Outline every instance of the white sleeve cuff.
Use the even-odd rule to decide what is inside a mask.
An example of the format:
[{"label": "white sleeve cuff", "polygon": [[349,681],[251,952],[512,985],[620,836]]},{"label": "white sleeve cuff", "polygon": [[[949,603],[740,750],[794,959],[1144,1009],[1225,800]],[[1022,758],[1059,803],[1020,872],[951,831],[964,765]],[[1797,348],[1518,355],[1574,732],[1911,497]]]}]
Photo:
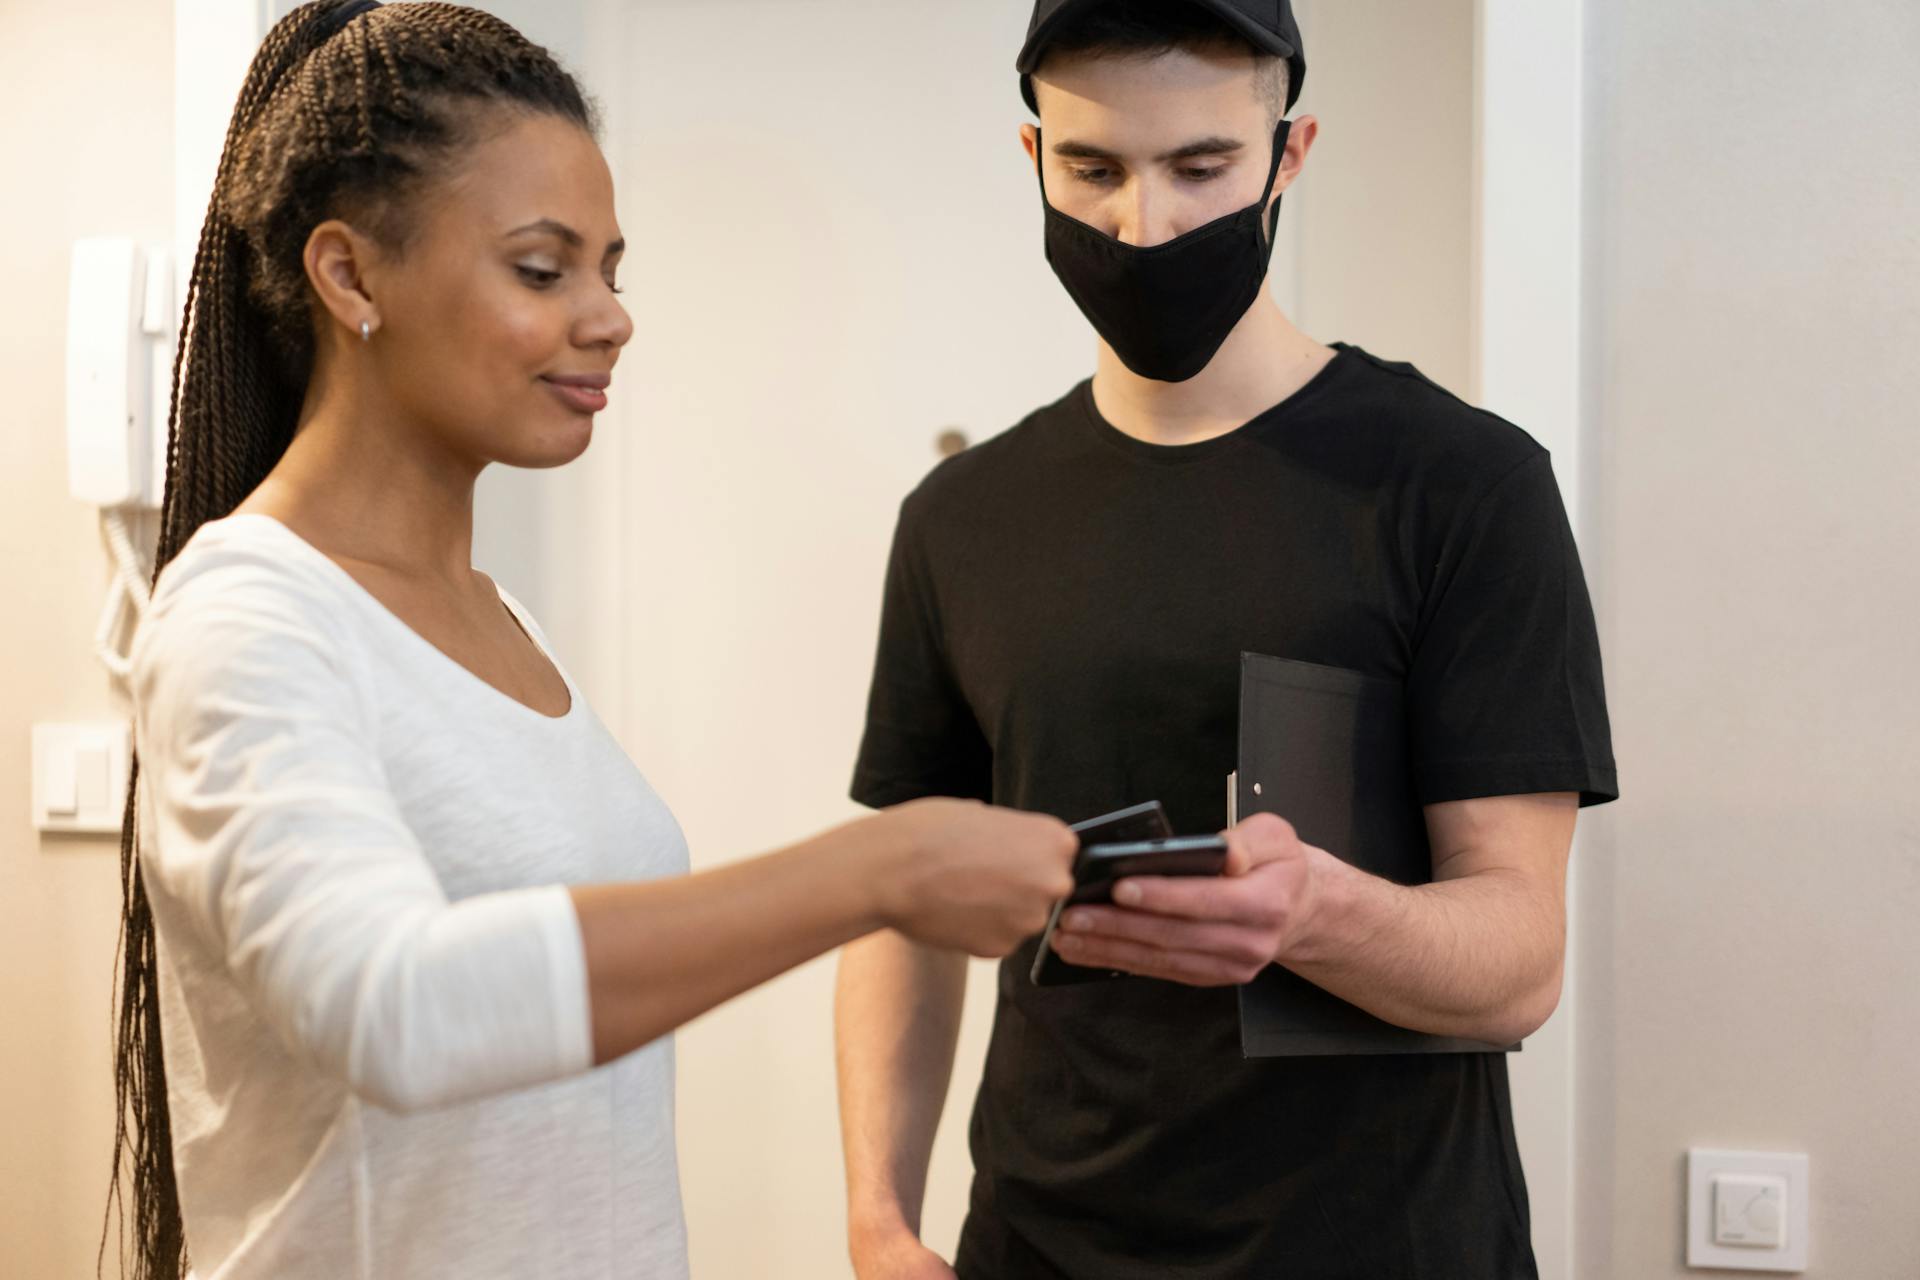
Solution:
[{"label": "white sleeve cuff", "polygon": [[554,1018],[553,1039],[556,1055],[556,1075],[571,1075],[591,1068],[594,1057],[590,993],[581,928],[570,891],[562,885],[539,891],[548,899],[541,914],[549,957],[550,1003]]}]

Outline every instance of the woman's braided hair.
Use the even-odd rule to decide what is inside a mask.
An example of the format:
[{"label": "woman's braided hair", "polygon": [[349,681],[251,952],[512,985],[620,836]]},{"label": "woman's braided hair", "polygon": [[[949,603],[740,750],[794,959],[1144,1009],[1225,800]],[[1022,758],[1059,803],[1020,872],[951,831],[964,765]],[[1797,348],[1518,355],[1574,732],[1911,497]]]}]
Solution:
[{"label": "woman's braided hair", "polygon": [[[441,3],[370,4],[362,0],[315,0],[275,23],[253,60],[235,105],[192,269],[173,372],[166,475],[155,577],[205,522],[226,516],[267,476],[291,442],[313,361],[316,313],[302,261],[311,229],[328,218],[344,218],[391,250],[405,246],[414,198],[480,136],[491,108],[552,115],[596,132],[595,114],[576,81],[545,51],[500,19],[473,8]],[[121,978],[116,1007],[116,1138],[106,1231],[116,1222],[124,1275],[131,1280],[177,1280],[187,1272],[186,1244],[174,1172],[158,1003],[154,924],[139,869],[135,829],[138,761],[123,820]],[[130,1181],[132,1233],[129,1249],[124,1190]]]}]

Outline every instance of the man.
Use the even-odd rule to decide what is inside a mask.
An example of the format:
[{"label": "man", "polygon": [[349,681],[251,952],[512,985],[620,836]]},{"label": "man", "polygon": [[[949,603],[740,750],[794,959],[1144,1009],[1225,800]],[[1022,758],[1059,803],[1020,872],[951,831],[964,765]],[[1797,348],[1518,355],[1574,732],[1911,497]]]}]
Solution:
[{"label": "man", "polygon": [[1040,123],[1021,130],[1042,190],[1048,260],[1101,338],[1095,376],[1003,435],[941,465],[903,505],[889,573],[871,707],[852,794],[872,806],[928,795],[978,797],[1076,820],[1157,797],[1183,834],[1219,828],[1235,749],[1242,650],[1389,677],[1402,685],[1413,774],[1432,849],[1432,884],[1404,887],[1363,874],[1266,815],[1233,830],[1226,877],[1123,884],[1114,907],[1068,912],[1058,946],[1065,960],[1133,976],[1076,986],[1033,985],[1034,941],[1002,966],[993,1038],[971,1129],[975,1174],[970,1213],[953,1270],[916,1239],[925,1175],[960,1018],[965,961],[883,934],[846,952],[837,1012],[852,1254],[861,1280],[1227,1277],[1505,1280],[1536,1275],[1502,1054],[1450,1053],[1245,1060],[1234,986],[1277,963],[1389,1022],[1442,1035],[1507,1044],[1534,1032],[1556,1007],[1563,962],[1565,869],[1578,807],[1617,795],[1592,613],[1548,455],[1520,430],[1463,404],[1412,370],[1301,334],[1262,288],[1281,194],[1301,175],[1318,128],[1311,116],[1285,121],[1305,73],[1299,33],[1285,0],[1042,0],[1018,67]]}]

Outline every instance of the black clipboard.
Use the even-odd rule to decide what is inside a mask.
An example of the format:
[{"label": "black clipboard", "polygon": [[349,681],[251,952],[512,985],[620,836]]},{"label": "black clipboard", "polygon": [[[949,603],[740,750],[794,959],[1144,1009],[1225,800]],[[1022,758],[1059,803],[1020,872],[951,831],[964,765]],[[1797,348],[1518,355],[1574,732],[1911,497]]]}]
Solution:
[{"label": "black clipboard", "polygon": [[[1405,885],[1431,881],[1431,855],[1423,814],[1413,784],[1401,683],[1353,670],[1243,652],[1239,738],[1239,769],[1229,787],[1235,821],[1266,811],[1287,818],[1304,842],[1322,848],[1367,872]],[[1247,1058],[1356,1054],[1503,1052],[1519,1048],[1418,1032],[1387,1023],[1276,964],[1239,990],[1242,1048]]]}]

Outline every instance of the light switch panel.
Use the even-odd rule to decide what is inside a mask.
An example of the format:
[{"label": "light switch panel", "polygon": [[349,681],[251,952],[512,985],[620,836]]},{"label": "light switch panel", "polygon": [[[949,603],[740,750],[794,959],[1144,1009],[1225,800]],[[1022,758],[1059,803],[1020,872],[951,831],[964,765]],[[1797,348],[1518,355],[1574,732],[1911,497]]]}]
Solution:
[{"label": "light switch panel", "polygon": [[128,727],[122,722],[39,724],[32,727],[33,823],[40,831],[102,834],[118,834],[122,823],[131,752]]},{"label": "light switch panel", "polygon": [[1693,1148],[1688,1154],[1689,1185],[1687,1263],[1690,1268],[1795,1273],[1807,1270],[1809,1200],[1807,1155],[1796,1153],[1766,1153]]}]

